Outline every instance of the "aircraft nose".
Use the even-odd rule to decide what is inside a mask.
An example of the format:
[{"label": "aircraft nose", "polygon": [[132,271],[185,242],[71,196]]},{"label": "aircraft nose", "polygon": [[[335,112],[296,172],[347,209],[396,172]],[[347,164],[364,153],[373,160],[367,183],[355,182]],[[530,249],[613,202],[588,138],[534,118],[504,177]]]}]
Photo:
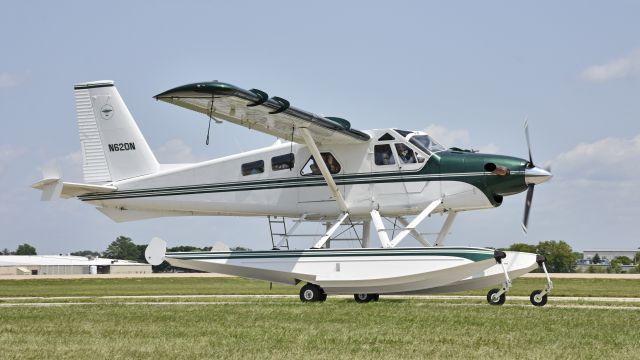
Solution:
[{"label": "aircraft nose", "polygon": [[547,181],[552,178],[553,175],[548,171],[544,169],[537,167],[530,168],[525,168],[525,180],[526,184],[531,185],[535,185],[540,184]]}]

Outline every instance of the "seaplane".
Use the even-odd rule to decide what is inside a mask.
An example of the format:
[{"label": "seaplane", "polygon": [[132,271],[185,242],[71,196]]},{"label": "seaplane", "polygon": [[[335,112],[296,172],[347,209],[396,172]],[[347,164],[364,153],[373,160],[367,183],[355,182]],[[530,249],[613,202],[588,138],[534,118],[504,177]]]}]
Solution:
[{"label": "seaplane", "polygon": [[[166,241],[154,237],[148,245],[145,255],[149,263],[156,265],[166,261],[173,266],[292,285],[302,284],[299,298],[304,302],[322,302],[331,294],[352,294],[357,302],[377,301],[383,294],[430,294],[454,292],[498,286],[488,291],[487,300],[492,305],[502,305],[514,279],[539,267],[546,273],[546,287],[532,291],[530,298],[532,305],[544,306],[553,287],[542,256],[530,253],[503,251],[478,247],[445,246],[445,241],[458,212],[500,207],[505,197],[527,191],[522,227],[526,233],[534,187],[552,178],[550,171],[533,164],[528,127],[525,123],[528,159],[444,147],[426,132],[395,128],[356,130],[343,118],[318,115],[292,106],[289,101],[257,89],[248,90],[220,81],[200,82],[177,87],[156,95],[154,99],[204,114],[210,124],[224,121],[277,137],[272,146],[201,162],[184,164],[161,164],[157,160],[112,81],[96,81],[76,84],[74,90],[82,157],[84,183],[64,182],[59,172],[45,168],[43,179],[31,186],[42,191],[42,199],[74,198],[93,206],[116,222],[175,216],[263,216],[286,223],[286,219],[293,223],[289,230],[272,237],[272,248],[264,251],[229,251],[217,248],[204,252],[166,252]],[[320,221],[326,226],[310,248],[290,249],[289,242],[299,224]],[[442,228],[433,238],[417,231],[417,227],[432,214],[447,215]],[[335,247],[338,228],[358,226],[358,247]],[[421,246],[403,247],[399,245],[410,236]],[[395,219],[392,227],[384,220]]]}]

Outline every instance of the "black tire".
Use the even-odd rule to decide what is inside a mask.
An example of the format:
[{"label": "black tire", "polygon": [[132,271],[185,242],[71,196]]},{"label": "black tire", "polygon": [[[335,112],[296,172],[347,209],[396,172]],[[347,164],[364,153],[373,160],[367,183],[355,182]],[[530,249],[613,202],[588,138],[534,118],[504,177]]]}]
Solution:
[{"label": "black tire", "polygon": [[359,294],[354,294],[354,298],[356,302],[361,303],[367,303],[373,301],[375,301],[376,294],[372,294],[358,293]]},{"label": "black tire", "polygon": [[506,299],[506,295],[505,293],[501,294],[497,301],[492,300],[494,294],[498,293],[501,289],[494,288],[489,291],[487,295],[487,301],[492,305],[502,305],[505,303]]},{"label": "black tire", "polygon": [[315,302],[322,301],[323,295],[324,295],[326,300],[326,295],[322,289],[318,286],[310,283],[306,283],[300,290],[300,300],[303,302]]},{"label": "black tire", "polygon": [[537,296],[542,293],[542,290],[536,290],[531,293],[530,297],[530,301],[534,306],[538,306],[541,307],[545,305],[546,305],[548,298],[546,294],[542,296],[541,296],[539,300],[535,300]]},{"label": "black tire", "polygon": [[326,301],[327,297],[327,295],[321,288],[321,295],[319,301],[322,302]]}]

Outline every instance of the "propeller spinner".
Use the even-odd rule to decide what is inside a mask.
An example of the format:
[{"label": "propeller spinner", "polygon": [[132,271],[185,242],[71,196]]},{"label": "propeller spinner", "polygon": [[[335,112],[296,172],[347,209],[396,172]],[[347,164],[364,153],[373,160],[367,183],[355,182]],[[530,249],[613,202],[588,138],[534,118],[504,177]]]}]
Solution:
[{"label": "propeller spinner", "polygon": [[524,125],[529,157],[529,162],[525,170],[525,181],[528,187],[527,191],[522,228],[525,234],[527,233],[528,222],[535,185],[548,181],[552,176],[549,169],[545,169],[537,167],[533,164],[528,125],[528,121],[526,119]]}]

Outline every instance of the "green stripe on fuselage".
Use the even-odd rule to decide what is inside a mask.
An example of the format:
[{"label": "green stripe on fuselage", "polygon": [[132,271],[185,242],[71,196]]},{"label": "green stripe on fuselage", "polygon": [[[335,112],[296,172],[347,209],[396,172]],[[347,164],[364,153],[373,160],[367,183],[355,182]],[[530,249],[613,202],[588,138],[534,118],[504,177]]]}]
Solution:
[{"label": "green stripe on fuselage", "polygon": [[[492,195],[516,193],[526,189],[524,182],[524,166],[521,159],[507,157],[496,155],[484,155],[472,153],[459,153],[451,151],[445,151],[436,156],[432,156],[421,170],[406,172],[398,171],[335,175],[334,179],[337,185],[349,185],[379,183],[391,183],[437,181],[457,181],[471,184],[479,189],[496,205]],[[86,201],[165,196],[185,195],[211,193],[278,189],[282,188],[326,186],[326,182],[321,175],[298,177],[221,183],[116,191],[111,193],[94,193],[78,196],[81,200]],[[489,161],[494,161],[509,168],[512,172],[508,177],[498,177],[491,173],[484,171],[483,164]]]}]

